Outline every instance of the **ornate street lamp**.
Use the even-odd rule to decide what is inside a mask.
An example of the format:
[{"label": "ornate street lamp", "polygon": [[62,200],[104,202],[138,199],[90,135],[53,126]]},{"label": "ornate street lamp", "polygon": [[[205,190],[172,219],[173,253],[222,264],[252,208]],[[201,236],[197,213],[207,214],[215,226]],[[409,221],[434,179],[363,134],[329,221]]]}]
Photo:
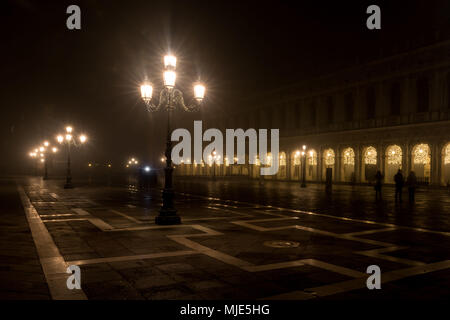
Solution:
[{"label": "ornate street lamp", "polygon": [[56,147],[52,147],[51,150],[48,148],[50,148],[50,144],[48,141],[44,141],[43,146],[44,147],[40,147],[40,150],[44,156],[44,161],[41,162],[44,162],[44,175],[43,179],[46,180],[48,180],[48,161],[50,158],[50,154],[47,160],[46,155],[50,153],[51,155],[50,151],[55,154],[57,152],[57,148]]},{"label": "ornate street lamp", "polygon": [[171,155],[172,147],[170,136],[171,132],[171,128],[170,124],[171,114],[177,106],[188,112],[198,111],[204,97],[205,92],[205,88],[202,84],[198,83],[194,85],[194,99],[192,104],[185,105],[182,91],[175,88],[176,76],[176,57],[171,55],[164,56],[164,65],[165,69],[163,73],[164,86],[159,95],[159,100],[158,104],[152,104],[153,87],[147,76],[140,88],[142,98],[146,105],[148,112],[154,112],[161,109],[167,110],[167,131],[165,157],[166,158],[165,177],[165,181],[164,188],[162,193],[163,203],[158,215],[155,219],[155,224],[166,225],[177,224],[181,223],[181,219],[176,210],[173,201],[174,193],[172,183],[172,175],[173,171]]},{"label": "ornate street lamp", "polygon": [[29,155],[32,159],[35,159],[34,164],[34,175],[38,176],[37,175],[38,165],[38,149],[34,149],[36,150],[30,152]]},{"label": "ornate street lamp", "polygon": [[305,183],[306,177],[306,145],[303,145],[302,150],[303,148],[302,155],[302,178],[301,187],[304,188],[306,187],[306,181]]},{"label": "ornate street lamp", "polygon": [[[70,125],[66,127],[66,132],[65,136],[61,135],[58,135],[56,139],[60,144],[65,143],[67,144],[67,167],[66,182],[64,186],[65,189],[69,189],[73,188],[71,170],[71,165],[70,152],[72,143],[76,148],[79,145],[76,139],[73,138],[72,133],[73,129]],[[78,137],[79,143],[83,144],[87,141],[87,137],[83,134]]]}]

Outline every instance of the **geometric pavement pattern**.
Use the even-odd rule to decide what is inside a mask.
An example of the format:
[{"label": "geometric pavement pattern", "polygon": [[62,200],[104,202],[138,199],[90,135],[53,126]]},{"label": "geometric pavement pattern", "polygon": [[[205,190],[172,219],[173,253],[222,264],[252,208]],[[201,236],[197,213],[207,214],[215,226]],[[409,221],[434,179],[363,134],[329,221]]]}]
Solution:
[{"label": "geometric pavement pattern", "polygon": [[[53,186],[44,187],[34,184],[18,188],[45,276],[53,299],[123,298],[136,299],[225,299],[229,298],[286,299],[316,299],[366,288],[367,274],[364,269],[371,264],[381,265],[382,289],[387,283],[450,268],[450,260],[446,259],[450,233],[304,211],[181,193],[177,195],[177,207],[182,215],[182,225],[160,226],[154,224],[154,216],[160,203],[160,192],[156,189],[147,199],[153,209],[149,210],[134,201],[119,205],[115,196],[68,190]],[[79,265],[82,271],[82,290],[68,290],[66,286],[68,265]],[[268,240],[295,241],[301,244],[295,248],[272,248],[263,245]],[[197,267],[206,272],[195,274]],[[131,186],[128,192],[136,193]]]}]

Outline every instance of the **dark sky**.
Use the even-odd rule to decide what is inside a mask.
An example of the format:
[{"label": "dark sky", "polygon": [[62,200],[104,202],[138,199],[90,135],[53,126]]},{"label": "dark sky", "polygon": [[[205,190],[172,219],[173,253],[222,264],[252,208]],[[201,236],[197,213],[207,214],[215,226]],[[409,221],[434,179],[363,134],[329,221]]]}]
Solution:
[{"label": "dark sky", "polygon": [[[2,164],[21,162],[29,149],[44,139],[51,139],[69,123],[79,132],[84,131],[91,139],[83,152],[90,160],[111,161],[118,164],[132,154],[149,161],[152,155],[162,154],[163,128],[161,114],[148,114],[139,99],[138,85],[146,73],[156,85],[161,81],[162,56],[169,50],[178,56],[177,85],[190,97],[192,81],[201,80],[206,84],[208,100],[203,112],[218,114],[231,110],[242,97],[264,91],[375,58],[401,49],[403,43],[412,43],[424,34],[432,34],[437,30],[449,30],[450,5],[448,1],[331,1],[219,1],[214,0],[196,1],[132,1],[93,0],[89,1],[59,1],[3,0],[1,6],[2,72],[1,133],[0,140],[3,152]],[[382,30],[370,31],[365,27],[366,9],[369,4],[379,4],[382,11]],[[66,8],[72,4],[80,5],[82,14],[82,30],[72,32],[66,28]]]}]

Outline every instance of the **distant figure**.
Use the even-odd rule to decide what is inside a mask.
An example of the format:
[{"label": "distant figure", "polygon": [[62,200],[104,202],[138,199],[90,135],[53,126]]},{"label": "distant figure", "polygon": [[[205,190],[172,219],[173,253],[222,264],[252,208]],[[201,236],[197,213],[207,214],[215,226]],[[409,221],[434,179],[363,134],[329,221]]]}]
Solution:
[{"label": "distant figure", "polygon": [[415,191],[417,184],[417,179],[414,171],[411,171],[407,178],[407,182],[409,195],[409,199],[410,203],[414,203],[415,201]]},{"label": "distant figure", "polygon": [[382,187],[383,176],[380,171],[381,170],[378,170],[375,176],[375,186],[376,196],[376,200],[380,200],[382,199],[382,195],[381,191]]},{"label": "distant figure", "polygon": [[404,179],[401,168],[399,169],[397,173],[394,177],[395,185],[395,202],[399,201],[402,202],[402,191],[404,183]]}]

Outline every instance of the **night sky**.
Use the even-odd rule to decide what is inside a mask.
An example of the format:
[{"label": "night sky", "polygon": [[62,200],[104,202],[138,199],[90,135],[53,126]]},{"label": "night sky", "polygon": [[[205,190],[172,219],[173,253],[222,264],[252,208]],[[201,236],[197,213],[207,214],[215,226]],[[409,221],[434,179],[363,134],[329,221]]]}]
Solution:
[{"label": "night sky", "polygon": [[[2,170],[17,171],[29,150],[44,139],[51,139],[68,124],[73,125],[76,131],[86,133],[90,139],[84,151],[86,158],[101,162],[123,163],[131,154],[147,161],[158,160],[163,151],[164,129],[160,114],[147,113],[139,97],[138,87],[144,75],[148,75],[156,87],[162,80],[162,56],[170,51],[178,57],[177,85],[190,97],[192,81],[201,80],[206,84],[208,98],[203,113],[225,114],[234,108],[242,98],[295,82],[404,50],[408,46],[431,42],[436,32],[449,36],[450,5],[449,1],[354,1],[332,1],[328,4],[321,1],[131,1],[49,1],[3,0],[1,5],[2,73],[1,130],[0,141],[3,155],[0,163]],[[382,12],[382,30],[369,31],[365,26],[367,16],[366,9],[369,4],[379,4]],[[67,30],[66,25],[66,7],[74,3],[81,7],[81,30]]]}]

